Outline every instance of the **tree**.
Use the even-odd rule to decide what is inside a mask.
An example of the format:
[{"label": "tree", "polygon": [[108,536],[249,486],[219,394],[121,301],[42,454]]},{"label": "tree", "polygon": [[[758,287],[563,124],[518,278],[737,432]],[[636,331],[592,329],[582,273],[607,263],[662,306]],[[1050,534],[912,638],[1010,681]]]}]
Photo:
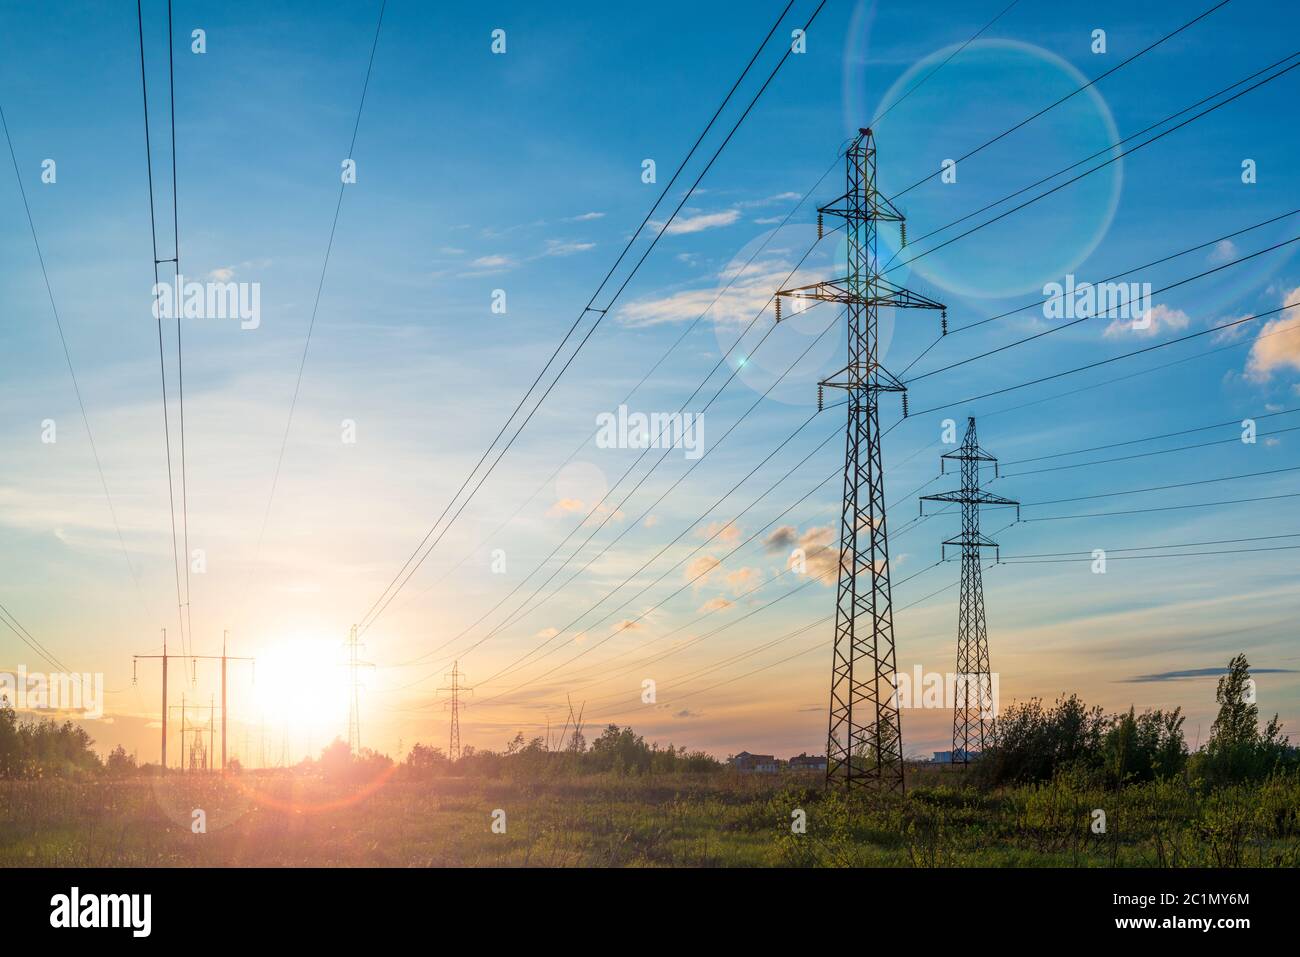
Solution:
[{"label": "tree", "polygon": [[1258,734],[1258,708],[1254,701],[1254,689],[1246,656],[1242,652],[1229,661],[1228,672],[1219,679],[1216,691],[1216,700],[1221,706],[1211,730],[1211,741],[1215,741],[1224,746],[1233,746],[1254,741]]},{"label": "tree", "polygon": [[105,765],[108,775],[116,777],[123,777],[132,775],[136,773],[137,767],[135,758],[127,753],[124,747],[119,744],[109,755]]},{"label": "tree", "polygon": [[411,749],[404,763],[410,773],[423,777],[444,773],[449,763],[447,757],[440,748],[416,743]]},{"label": "tree", "polygon": [[1243,652],[1235,656],[1229,663],[1227,672],[1219,679],[1216,690],[1216,700],[1220,707],[1206,747],[1203,767],[1207,778],[1212,784],[1239,782],[1264,777],[1279,769],[1288,754],[1288,742],[1276,713],[1261,733],[1259,726],[1259,716],[1247,658]]}]

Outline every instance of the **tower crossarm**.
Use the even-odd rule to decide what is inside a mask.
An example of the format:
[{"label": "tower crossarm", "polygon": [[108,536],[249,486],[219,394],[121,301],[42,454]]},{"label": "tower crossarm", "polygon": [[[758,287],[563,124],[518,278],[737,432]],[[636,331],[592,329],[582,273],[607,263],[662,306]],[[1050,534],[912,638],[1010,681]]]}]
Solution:
[{"label": "tower crossarm", "polygon": [[978,447],[962,447],[954,451],[942,454],[940,459],[945,461],[978,462],[987,462],[996,464],[998,460],[993,456]]},{"label": "tower crossarm", "polygon": [[964,532],[952,538],[943,541],[941,545],[981,548],[998,548],[998,543],[983,533],[977,532],[969,534]]},{"label": "tower crossarm", "polygon": [[[779,290],[774,294],[778,299],[787,298],[799,301],[807,300],[844,303],[856,303],[885,308],[927,309],[945,311],[946,305],[925,295],[895,285],[879,277],[865,296],[862,288],[855,289],[851,277],[845,277]],[[778,309],[778,321],[789,316],[781,317]]]},{"label": "tower crossarm", "polygon": [[847,219],[866,218],[884,222],[902,222],[906,219],[902,212],[895,207],[890,200],[874,189],[870,195],[868,203],[869,214],[864,218],[860,209],[855,206],[855,197],[852,191],[846,192],[818,209],[821,214],[837,216]]},{"label": "tower crossarm", "polygon": [[822,387],[848,390],[861,389],[868,389],[875,392],[904,392],[906,388],[905,384],[881,365],[877,363],[857,366],[847,366],[826,379],[819,381],[818,385]]},{"label": "tower crossarm", "polygon": [[973,490],[955,490],[928,495],[920,497],[921,507],[921,514],[924,514],[924,502],[933,501],[966,505],[984,506],[1016,506],[1018,515],[1020,502],[980,489]]}]

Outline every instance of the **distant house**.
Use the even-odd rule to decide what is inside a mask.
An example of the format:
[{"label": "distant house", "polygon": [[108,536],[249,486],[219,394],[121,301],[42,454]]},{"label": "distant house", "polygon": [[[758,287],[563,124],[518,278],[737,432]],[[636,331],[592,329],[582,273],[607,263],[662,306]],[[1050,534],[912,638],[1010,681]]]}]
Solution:
[{"label": "distant house", "polygon": [[777,760],[773,755],[758,755],[747,752],[742,752],[731,758],[731,763],[736,770],[743,773],[776,773],[778,769]]},{"label": "distant house", "polygon": [[825,772],[827,768],[827,760],[825,756],[810,756],[802,752],[800,755],[790,758],[787,764],[791,771],[806,771]]},{"label": "distant house", "polygon": [[953,751],[939,751],[933,752],[932,763],[961,763],[978,760],[981,755],[977,752],[967,752],[962,749],[957,749],[955,757]]}]

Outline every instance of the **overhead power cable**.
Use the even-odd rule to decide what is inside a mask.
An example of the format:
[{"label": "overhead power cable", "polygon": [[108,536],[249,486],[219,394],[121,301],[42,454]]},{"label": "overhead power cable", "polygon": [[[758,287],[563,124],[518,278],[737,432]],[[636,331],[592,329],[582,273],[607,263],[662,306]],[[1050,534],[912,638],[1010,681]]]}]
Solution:
[{"label": "overhead power cable", "polygon": [[[358,632],[364,633],[375,621],[445,535],[523,431],[625,290],[705,176],[710,170],[791,54],[793,48],[788,48],[670,215],[660,226],[645,251],[603,307],[597,309],[594,304],[616,269],[698,147],[785,15],[784,10],[709,123],[639,228],[633,233],[623,251],[576,319],[534,382],[452,498],[398,573],[362,617]],[[437,528],[515,418],[577,327],[589,312],[596,312],[596,318],[542,394],[436,537]],[[825,5],[826,0],[821,0],[804,27],[806,32]]]}]

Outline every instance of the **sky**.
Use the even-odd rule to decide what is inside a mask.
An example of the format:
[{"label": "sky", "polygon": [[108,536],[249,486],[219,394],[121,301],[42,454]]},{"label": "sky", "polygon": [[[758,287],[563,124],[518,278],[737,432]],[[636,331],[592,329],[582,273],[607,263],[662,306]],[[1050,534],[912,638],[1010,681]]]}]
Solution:
[{"label": "sky", "polygon": [[[773,325],[772,290],[844,275],[843,233],[817,241],[815,209],[844,193],[843,147],[867,124],[875,131],[880,189],[908,216],[907,248],[892,225],[879,233],[887,279],[947,304],[948,336],[932,311],[881,311],[881,362],[909,384],[907,419],[895,394],[881,411],[899,670],[954,671],[959,562],[939,562],[956,514],[918,520],[917,496],[958,487],[938,458],[974,415],[981,444],[1003,464],[990,490],[1025,503],[1020,513],[986,509],[984,596],[1002,704],[1075,692],[1108,710],[1182,707],[1189,744],[1204,743],[1214,716],[1214,674],[1241,651],[1257,671],[1260,713],[1300,723],[1300,656],[1294,643],[1296,518],[1300,334],[1288,334],[1300,281],[1295,238],[1293,106],[1300,69],[1249,88],[1287,66],[1298,13],[1285,3],[1233,0],[1130,63],[1123,63],[1213,3],[1014,3],[1003,3],[829,1],[712,163],[708,163],[816,6],[795,2],[676,183],[668,183],[786,3],[528,4],[387,4],[367,80],[380,4],[180,4],[173,9],[176,210],[181,273],[195,281],[257,284],[259,321],[193,318],[162,325],[170,431],[164,427],[146,156],[152,155],[158,259],[174,256],[166,4],[142,4],[152,154],[146,154],[138,26],[130,4],[0,5],[0,95],[17,168],[0,170],[0,604],[69,669],[105,675],[105,717],[85,722],[98,743],[157,760],[159,699],[158,652],[216,655],[228,630],[230,653],[258,658],[231,671],[232,751],[251,765],[314,754],[349,727],[348,640],[432,527],[438,543],[359,640],[362,744],[398,756],[417,741],[447,747],[449,670],[459,663],[463,743],[498,750],[517,733],[558,737],[572,701],[588,728],[628,723],[650,740],[725,754],[820,752],[825,744],[834,577],[822,549],[838,534],[844,409],[817,412],[817,383],[845,365],[846,328],[831,304]],[[572,324],[582,318],[561,361],[594,329],[520,436],[450,527],[437,519]],[[1148,329],[1106,315],[1073,324],[1042,306],[1051,284],[1118,277],[1152,288]],[[609,448],[596,427],[622,405],[634,412],[700,414],[698,450]],[[950,710],[904,710],[905,751],[921,755],[950,746]],[[173,663],[169,704],[209,704],[219,685],[214,662]],[[178,609],[167,439],[181,558],[190,550],[188,621]],[[48,667],[4,629],[0,667]],[[183,367],[185,428],[183,508],[177,382]],[[48,294],[19,188],[21,179],[50,281]],[[603,278],[635,235],[629,254],[584,314]],[[807,573],[790,570],[792,547],[809,554]]]}]

